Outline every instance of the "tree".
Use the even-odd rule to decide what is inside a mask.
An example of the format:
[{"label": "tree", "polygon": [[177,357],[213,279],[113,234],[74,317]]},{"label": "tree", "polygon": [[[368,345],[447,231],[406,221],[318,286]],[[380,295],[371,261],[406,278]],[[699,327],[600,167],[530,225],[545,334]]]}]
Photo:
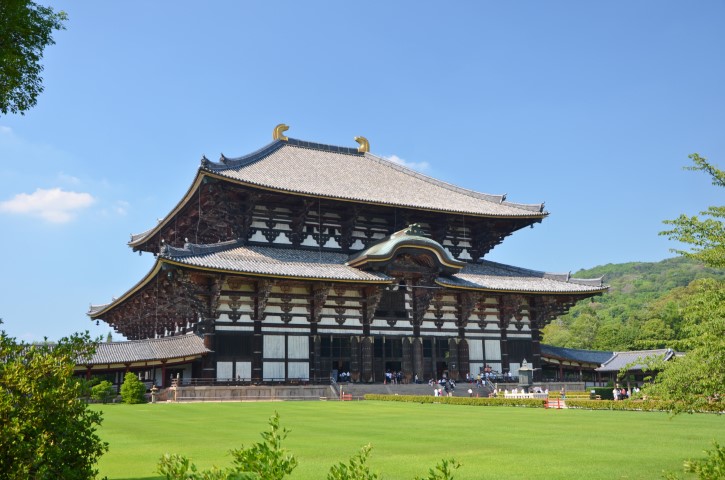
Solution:
[{"label": "tree", "polygon": [[[725,206],[711,206],[707,210],[699,213],[707,218],[701,219],[696,216],[690,217],[684,214],[673,220],[666,220],[664,224],[673,225],[673,229],[661,232],[660,235],[667,235],[669,239],[692,245],[692,252],[674,249],[676,253],[693,258],[713,267],[721,268],[725,267],[725,213]],[[712,184],[716,186],[725,187],[725,171],[720,170],[696,153],[689,155],[695,165],[685,168],[689,170],[706,171],[712,178]]]},{"label": "tree", "polygon": [[31,345],[19,342],[0,331],[0,436],[0,475],[7,479],[93,479],[97,473],[95,464],[108,447],[95,432],[102,419],[100,413],[89,410],[87,404],[80,400],[81,384],[73,376],[76,360],[91,355],[94,347],[87,333],[62,339],[56,344],[43,343]]},{"label": "tree", "polygon": [[28,0],[1,0],[0,5],[0,110],[1,114],[14,113],[23,114],[37,104],[37,97],[43,90],[41,73],[43,69],[41,61],[45,47],[54,44],[53,31],[65,29],[63,24],[67,19],[67,14],[62,11],[56,13],[51,7],[45,7]]},{"label": "tree", "polygon": [[129,372],[125,374],[124,381],[120,389],[120,392],[123,402],[129,404],[134,404],[145,403],[145,397],[146,387],[138,378],[135,373]]},{"label": "tree", "polygon": [[693,293],[679,306],[682,310],[685,323],[683,328],[687,334],[687,338],[682,343],[686,350],[685,355],[666,362],[649,390],[654,395],[667,400],[674,400],[673,409],[674,413],[697,411],[706,404],[721,404],[721,410],[725,410],[725,282],[712,279],[704,279],[693,282],[687,289]]}]

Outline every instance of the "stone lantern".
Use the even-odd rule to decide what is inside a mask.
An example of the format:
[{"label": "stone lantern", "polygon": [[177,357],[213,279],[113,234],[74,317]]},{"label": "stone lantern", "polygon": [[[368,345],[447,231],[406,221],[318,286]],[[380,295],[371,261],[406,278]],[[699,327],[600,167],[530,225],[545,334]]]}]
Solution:
[{"label": "stone lantern", "polygon": [[529,365],[525,359],[524,359],[518,371],[518,385],[521,390],[527,393],[533,382],[533,368]]}]

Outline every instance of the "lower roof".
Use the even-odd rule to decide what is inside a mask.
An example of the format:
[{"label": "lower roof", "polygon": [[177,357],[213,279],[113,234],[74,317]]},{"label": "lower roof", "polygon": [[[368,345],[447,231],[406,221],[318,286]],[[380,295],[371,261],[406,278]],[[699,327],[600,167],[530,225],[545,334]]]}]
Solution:
[{"label": "lower roof", "polygon": [[194,333],[157,339],[99,343],[94,354],[90,359],[86,359],[78,362],[78,366],[87,366],[115,364],[131,364],[152,361],[170,361],[205,355],[211,351],[204,346],[202,338]]},{"label": "lower roof", "polygon": [[596,365],[600,365],[608,361],[613,355],[613,351],[603,351],[576,349],[567,348],[554,346],[545,344],[541,344],[541,351],[542,357],[550,358],[554,359],[582,363],[587,363]]},{"label": "lower roof", "polygon": [[[364,270],[348,265],[350,258],[346,253],[297,249],[284,246],[262,246],[246,245],[240,239],[213,244],[186,244],[183,249],[164,245],[155,265],[147,275],[125,294],[108,304],[91,306],[88,316],[98,318],[152,282],[165,266],[173,266],[214,273],[235,274],[254,277],[367,284],[392,284],[395,279],[380,272]],[[476,264],[467,264],[456,274],[441,274],[435,282],[446,288],[498,293],[543,294],[553,295],[560,294],[579,295],[584,298],[605,292],[608,288],[600,279],[575,279],[566,274],[553,274],[487,261]],[[429,243],[437,243],[432,240],[426,239]]]},{"label": "lower roof", "polygon": [[617,372],[624,368],[630,371],[644,370],[649,359],[654,359],[667,361],[679,354],[670,349],[659,349],[657,350],[649,350],[618,352],[614,352],[611,358],[602,364],[596,371],[601,372]]}]

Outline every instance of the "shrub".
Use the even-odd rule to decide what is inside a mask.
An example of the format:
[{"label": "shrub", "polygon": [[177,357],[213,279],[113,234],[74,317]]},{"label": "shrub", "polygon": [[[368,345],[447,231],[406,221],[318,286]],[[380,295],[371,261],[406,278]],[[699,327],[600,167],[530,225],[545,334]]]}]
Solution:
[{"label": "shrub", "polygon": [[91,397],[92,399],[103,403],[107,403],[110,398],[115,394],[113,386],[109,381],[104,380],[91,388]]},{"label": "shrub", "polygon": [[124,403],[131,404],[145,403],[145,393],[146,389],[145,386],[134,373],[128,372],[125,376],[120,391],[121,396]]},{"label": "shrub", "polygon": [[[717,442],[714,442],[714,450],[704,451],[707,455],[706,459],[696,460],[688,460],[684,462],[684,471],[688,473],[692,473],[696,474],[699,480],[717,480],[725,478],[725,447],[721,447]],[[673,473],[669,473],[664,476],[668,480],[678,480],[681,478]]]},{"label": "shrub", "polygon": [[[167,480],[280,480],[291,473],[297,466],[297,459],[282,448],[281,443],[290,432],[280,427],[279,416],[276,412],[269,420],[270,430],[261,434],[264,440],[246,448],[229,451],[234,458],[234,466],[227,469],[214,468],[201,471],[185,456],[174,454],[166,454],[159,459],[158,470]],[[366,463],[372,449],[371,445],[366,445],[346,463],[341,463],[330,468],[327,480],[380,480],[380,475],[371,473]],[[416,480],[453,480],[453,474],[461,465],[453,459],[446,459],[429,470],[429,475],[425,477],[416,477]]]},{"label": "shrub", "polygon": [[76,335],[62,339],[55,345],[44,343],[31,345],[16,341],[0,330],[0,429],[0,477],[8,480],[33,479],[50,479],[85,480],[96,477],[97,471],[95,464],[108,447],[95,432],[102,419],[100,413],[89,410],[87,403],[79,399],[83,386],[73,376],[76,359],[91,356],[95,347],[88,335]]},{"label": "shrub", "polygon": [[504,406],[536,408],[544,408],[546,401],[541,399],[513,399],[497,397],[493,398],[451,397],[435,397],[431,395],[420,395],[416,396],[410,395],[394,395],[372,394],[367,394],[363,397],[367,400],[392,401],[397,402],[426,403],[450,404],[457,405],[482,406]]}]

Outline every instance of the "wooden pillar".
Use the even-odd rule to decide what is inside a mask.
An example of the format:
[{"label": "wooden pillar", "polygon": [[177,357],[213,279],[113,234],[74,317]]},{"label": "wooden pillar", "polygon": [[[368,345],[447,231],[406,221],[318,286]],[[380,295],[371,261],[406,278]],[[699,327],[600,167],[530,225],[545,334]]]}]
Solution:
[{"label": "wooden pillar", "polygon": [[467,339],[461,337],[458,343],[459,376],[462,372],[465,379],[465,373],[470,373],[469,348],[468,344]]},{"label": "wooden pillar", "polygon": [[202,358],[202,379],[213,380],[216,378],[216,366],[215,343],[215,327],[213,319],[206,319],[201,323],[204,346],[211,351]]},{"label": "wooden pillar", "polygon": [[[414,378],[415,374],[413,366],[413,354],[412,343],[413,339],[409,337],[404,337],[402,340],[402,370],[404,375],[408,378]],[[419,379],[422,379],[422,377],[419,373]]]},{"label": "wooden pillar", "polygon": [[361,357],[362,361],[361,370],[362,376],[361,381],[367,383],[374,382],[373,361],[373,341],[372,337],[364,337],[361,342]]},{"label": "wooden pillar", "polygon": [[458,381],[460,377],[459,376],[459,369],[460,367],[458,355],[458,343],[456,338],[449,338],[448,342],[449,360],[448,362],[449,378]]},{"label": "wooden pillar", "polygon": [[532,368],[534,369],[533,376],[533,380],[539,383],[542,379],[542,370],[541,347],[540,341],[541,335],[540,329],[535,321],[530,322],[532,345]]},{"label": "wooden pillar", "polygon": [[353,336],[350,340],[350,367],[351,379],[354,383],[360,381],[361,372],[360,351],[360,346],[359,337]]},{"label": "wooden pillar", "polygon": [[501,357],[502,369],[502,373],[506,373],[510,371],[510,367],[508,350],[507,333],[508,323],[503,327],[501,328],[500,343]]},{"label": "wooden pillar", "polygon": [[258,384],[263,381],[263,345],[262,322],[264,318],[267,301],[276,282],[267,280],[259,280],[255,286],[255,291],[252,316],[253,324],[253,329],[251,373],[253,383]]},{"label": "wooden pillar", "polygon": [[320,358],[321,352],[321,337],[317,333],[316,323],[314,326],[314,335],[311,337],[312,341],[312,347],[310,351],[310,371],[311,381],[314,383],[320,383],[321,379],[321,362]]},{"label": "wooden pillar", "polygon": [[166,388],[168,387],[167,380],[167,366],[165,360],[163,363],[162,361],[161,376],[161,383],[160,388]]},{"label": "wooden pillar", "polygon": [[89,364],[86,368],[86,380],[90,380],[91,378],[91,367]]},{"label": "wooden pillar", "polygon": [[253,326],[252,351],[251,371],[252,381],[254,384],[262,382],[263,378],[262,364],[263,360],[263,344],[262,325],[262,321],[258,319],[253,319]]},{"label": "wooden pillar", "polygon": [[423,353],[422,340],[419,335],[413,338],[411,348],[412,346],[413,368],[413,374],[416,375],[417,374],[419,378],[423,378]]}]

